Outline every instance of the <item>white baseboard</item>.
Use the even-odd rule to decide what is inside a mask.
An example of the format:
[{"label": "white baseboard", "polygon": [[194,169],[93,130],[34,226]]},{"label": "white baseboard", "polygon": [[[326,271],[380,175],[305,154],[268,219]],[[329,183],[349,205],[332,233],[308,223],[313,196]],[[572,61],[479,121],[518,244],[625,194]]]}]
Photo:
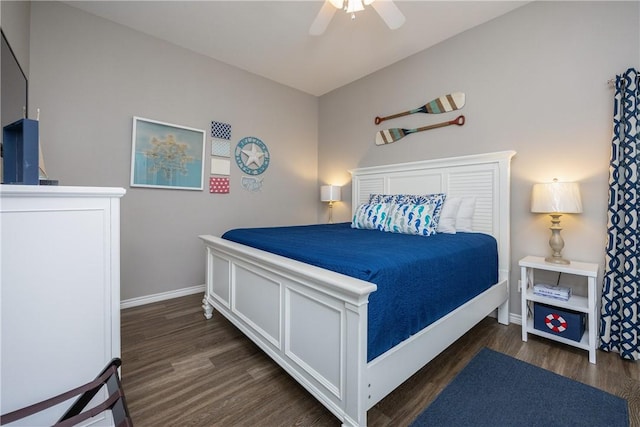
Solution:
[{"label": "white baseboard", "polygon": [[517,324],[522,325],[522,319],[521,315],[510,313],[510,322],[513,323]]},{"label": "white baseboard", "polygon": [[[510,312],[509,315],[509,322],[521,325],[521,316]],[[489,317],[492,317],[497,319],[497,310],[494,310],[493,312],[489,314]]]},{"label": "white baseboard", "polygon": [[124,309],[148,304],[180,297],[205,292],[205,284],[185,288],[151,295],[142,297],[139,297],[121,301],[120,310]]}]

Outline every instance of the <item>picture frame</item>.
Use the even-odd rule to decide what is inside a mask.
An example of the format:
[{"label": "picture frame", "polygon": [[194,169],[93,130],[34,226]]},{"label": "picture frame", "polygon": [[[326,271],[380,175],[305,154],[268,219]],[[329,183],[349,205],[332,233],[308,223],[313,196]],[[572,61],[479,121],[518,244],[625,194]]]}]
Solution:
[{"label": "picture frame", "polygon": [[204,190],[204,165],[206,136],[204,130],[197,129],[134,116],[132,130],[131,187],[138,187],[193,190]]}]

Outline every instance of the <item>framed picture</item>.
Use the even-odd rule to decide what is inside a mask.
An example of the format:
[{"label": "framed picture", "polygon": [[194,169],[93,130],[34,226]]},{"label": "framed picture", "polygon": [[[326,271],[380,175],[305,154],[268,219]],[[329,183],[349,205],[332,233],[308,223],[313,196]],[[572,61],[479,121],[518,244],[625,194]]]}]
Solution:
[{"label": "framed picture", "polygon": [[131,181],[131,187],[167,188],[172,189],[203,190],[204,175],[205,131],[138,117],[133,117],[132,146]]}]

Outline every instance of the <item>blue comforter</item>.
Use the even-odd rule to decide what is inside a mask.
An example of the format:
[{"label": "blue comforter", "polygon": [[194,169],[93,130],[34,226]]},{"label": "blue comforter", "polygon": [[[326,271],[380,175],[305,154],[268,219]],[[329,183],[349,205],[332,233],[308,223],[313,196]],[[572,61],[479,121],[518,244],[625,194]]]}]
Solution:
[{"label": "blue comforter", "polygon": [[493,237],[479,233],[438,234],[426,237],[351,228],[349,223],[300,226],[240,229],[225,232],[223,238],[367,281],[376,284],[378,289],[370,295],[368,313],[368,362],[495,284],[498,279],[497,243]]}]

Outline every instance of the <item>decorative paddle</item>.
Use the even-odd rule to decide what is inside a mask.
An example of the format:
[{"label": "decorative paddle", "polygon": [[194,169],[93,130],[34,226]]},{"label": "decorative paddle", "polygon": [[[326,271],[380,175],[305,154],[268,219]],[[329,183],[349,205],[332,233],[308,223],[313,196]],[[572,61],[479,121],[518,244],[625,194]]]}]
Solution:
[{"label": "decorative paddle", "polygon": [[438,114],[441,113],[448,112],[460,109],[465,105],[465,94],[461,92],[453,92],[455,93],[445,95],[431,101],[423,106],[415,109],[400,113],[384,117],[375,117],[375,124],[378,125],[383,121],[399,117],[416,113]]},{"label": "decorative paddle", "polygon": [[465,116],[460,114],[456,119],[449,121],[413,129],[394,128],[376,132],[376,145],[383,145],[395,142],[407,135],[410,134],[427,130],[454,125],[462,126],[465,122]]}]

